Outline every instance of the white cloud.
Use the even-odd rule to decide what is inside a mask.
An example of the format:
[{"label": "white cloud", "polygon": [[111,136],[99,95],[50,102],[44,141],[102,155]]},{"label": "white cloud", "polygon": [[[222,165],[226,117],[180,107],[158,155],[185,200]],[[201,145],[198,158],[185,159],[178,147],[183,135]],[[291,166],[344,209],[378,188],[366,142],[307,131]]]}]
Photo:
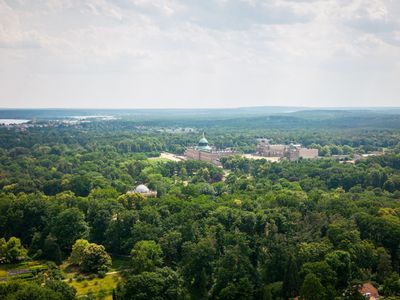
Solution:
[{"label": "white cloud", "polygon": [[168,16],[171,16],[178,11],[180,11],[183,7],[183,5],[176,1],[170,0],[131,0],[134,6],[147,9],[148,13],[149,12],[155,11],[160,12]]},{"label": "white cloud", "polygon": [[[388,0],[280,0],[261,1],[255,0],[185,0],[66,0],[10,1],[0,0],[0,86],[2,90],[0,105],[7,106],[22,105],[27,97],[34,104],[45,106],[66,106],[64,102],[68,99],[71,106],[92,106],[115,97],[121,100],[111,102],[119,106],[129,106],[136,101],[151,106],[217,106],[278,104],[268,102],[268,98],[286,105],[335,105],[356,104],[374,103],[380,89],[385,88],[386,103],[394,105],[400,90],[398,84],[400,53],[400,3]],[[360,80],[367,82],[376,75],[368,73],[372,69],[385,74],[385,84],[377,82],[373,90],[360,103]],[[16,93],[16,84],[9,85],[11,79],[17,81],[24,77],[24,91]],[[353,90],[343,83],[344,77],[355,82]],[[333,92],[327,98],[321,87]],[[344,99],[344,88],[349,95]]]}]

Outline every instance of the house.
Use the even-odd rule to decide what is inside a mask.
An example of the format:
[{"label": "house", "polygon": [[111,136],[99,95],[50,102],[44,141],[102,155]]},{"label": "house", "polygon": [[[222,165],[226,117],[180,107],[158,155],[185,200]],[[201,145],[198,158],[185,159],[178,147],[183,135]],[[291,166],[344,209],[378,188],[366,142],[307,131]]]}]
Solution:
[{"label": "house", "polygon": [[359,291],[366,299],[373,300],[378,300],[379,298],[379,294],[377,289],[370,283],[365,283],[361,285],[360,286]]}]

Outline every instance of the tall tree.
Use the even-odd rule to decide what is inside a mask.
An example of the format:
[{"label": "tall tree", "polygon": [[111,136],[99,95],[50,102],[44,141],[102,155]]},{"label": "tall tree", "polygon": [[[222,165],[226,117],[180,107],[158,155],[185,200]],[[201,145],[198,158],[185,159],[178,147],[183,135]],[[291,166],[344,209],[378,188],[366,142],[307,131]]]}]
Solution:
[{"label": "tall tree", "polygon": [[249,258],[247,251],[243,251],[239,245],[232,246],[230,245],[226,247],[224,255],[218,260],[215,277],[215,284],[213,290],[214,295],[218,298],[223,299],[251,299],[254,294],[254,283],[256,278],[254,270]]},{"label": "tall tree", "polygon": [[96,243],[90,243],[83,251],[83,255],[82,259],[81,266],[82,271],[87,272],[91,272],[96,273],[100,271],[106,272],[111,265],[111,258],[105,250],[104,246],[95,244]]},{"label": "tall tree", "polygon": [[282,290],[283,288],[283,296],[287,299],[292,298],[298,296],[299,292],[299,287],[300,283],[297,264],[295,258],[291,255],[290,254],[287,264],[284,276],[283,285]]},{"label": "tall tree", "polygon": [[350,255],[347,251],[337,250],[330,253],[326,256],[326,261],[332,269],[332,270],[336,272],[338,280],[337,281],[337,287],[339,288],[343,288],[347,287],[350,281],[351,277],[351,262]]},{"label": "tall tree", "polygon": [[55,219],[54,224],[52,228],[52,233],[56,238],[59,245],[62,250],[66,251],[70,251],[72,247],[76,240],[87,237],[88,233],[88,226],[84,219],[84,215],[79,209],[75,208],[70,208],[61,212]]},{"label": "tall tree", "polygon": [[72,251],[70,255],[69,260],[72,264],[79,265],[83,262],[82,261],[84,254],[84,250],[88,247],[90,243],[87,240],[83,239],[78,239],[74,244],[72,248]]},{"label": "tall tree", "polygon": [[212,238],[201,238],[197,243],[187,242],[182,246],[183,256],[181,263],[183,276],[190,293],[194,299],[203,299],[207,298],[208,292],[211,286],[212,273],[213,269],[212,265],[216,253],[215,242]]},{"label": "tall tree", "polygon": [[15,237],[12,237],[7,241],[3,238],[0,239],[0,262],[4,262],[13,263],[23,260],[27,258],[27,251],[23,246],[20,239]]},{"label": "tall tree", "polygon": [[185,299],[185,292],[182,286],[182,280],[177,272],[167,267],[155,269],[152,273],[146,271],[129,277],[125,283],[119,285],[116,292],[116,298],[119,299],[133,300],[140,299],[153,299],[178,300]]},{"label": "tall tree", "polygon": [[162,256],[163,254],[160,246],[154,241],[150,240],[151,241],[141,241],[137,242],[131,252],[131,260],[132,268],[134,273],[139,274],[145,271],[149,272],[154,271],[156,267],[160,267],[163,263]]},{"label": "tall tree", "polygon": [[308,273],[305,278],[303,283],[301,287],[300,295],[302,300],[324,300],[326,296],[325,289],[322,285],[319,279],[312,273]]}]

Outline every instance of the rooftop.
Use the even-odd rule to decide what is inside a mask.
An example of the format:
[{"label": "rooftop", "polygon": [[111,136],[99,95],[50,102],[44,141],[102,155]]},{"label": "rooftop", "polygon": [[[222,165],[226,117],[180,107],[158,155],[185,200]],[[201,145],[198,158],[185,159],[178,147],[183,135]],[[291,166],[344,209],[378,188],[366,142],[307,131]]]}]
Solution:
[{"label": "rooftop", "polygon": [[141,184],[137,186],[134,190],[135,193],[149,193],[150,191],[148,187],[143,184]]}]

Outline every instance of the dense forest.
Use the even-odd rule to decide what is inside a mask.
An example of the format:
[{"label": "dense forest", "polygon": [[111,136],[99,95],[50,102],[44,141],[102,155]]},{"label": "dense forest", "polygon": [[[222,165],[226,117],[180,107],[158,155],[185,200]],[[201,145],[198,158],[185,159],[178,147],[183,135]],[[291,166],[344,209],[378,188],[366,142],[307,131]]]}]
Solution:
[{"label": "dense forest", "polygon": [[[306,121],[281,124],[289,117],[278,115],[239,118],[228,115],[220,119],[204,120],[172,119],[135,121],[126,118],[106,121],[101,120],[71,125],[43,120],[26,129],[0,127],[0,299],[7,299],[236,299],[291,299],[297,297],[308,300],[365,299],[359,291],[363,283],[370,283],[377,288],[382,299],[400,299],[400,137],[398,115],[374,114],[373,126],[363,126],[365,120],[339,115],[327,119],[326,114],[296,113],[296,117]],[[318,148],[321,158],[313,160],[270,162],[264,159],[252,160],[239,156],[221,158],[223,169],[201,161],[174,161],[158,158],[162,150],[181,155],[186,147],[195,143],[204,130],[213,145],[221,148],[230,147],[245,153],[255,152],[257,137],[268,137],[279,143],[295,142]],[[102,293],[80,293],[77,282],[103,282],[118,273],[110,289]],[[365,153],[381,151],[384,155],[370,157],[351,163],[336,160],[331,155]],[[158,194],[155,198],[129,192],[142,183]],[[37,261],[41,266],[27,268]],[[186,131],[182,126],[190,126],[192,131]],[[264,121],[279,118],[279,122]]]}]

